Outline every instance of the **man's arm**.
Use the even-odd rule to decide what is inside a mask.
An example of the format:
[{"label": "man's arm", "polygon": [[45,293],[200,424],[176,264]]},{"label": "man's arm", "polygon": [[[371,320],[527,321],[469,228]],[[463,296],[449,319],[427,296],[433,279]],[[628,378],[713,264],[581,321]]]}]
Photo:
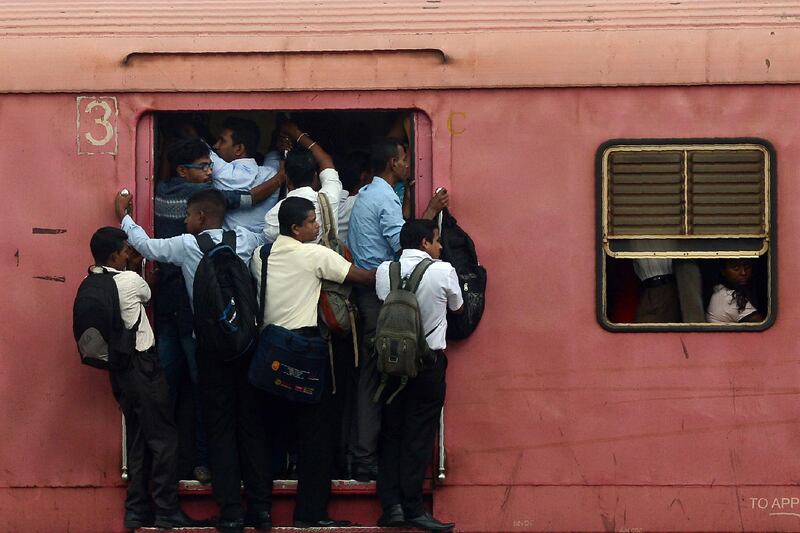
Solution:
[{"label": "man's arm", "polygon": [[[402,211],[396,207],[394,203],[390,206],[382,208],[379,220],[380,229],[383,236],[395,252],[399,252],[401,248],[400,243],[400,232],[405,222],[402,216]],[[399,204],[399,199],[396,200]]]},{"label": "man's arm", "polygon": [[320,171],[330,168],[334,168],[333,160],[326,151],[307,134],[301,131],[294,122],[288,121],[281,124],[281,131],[289,136],[290,140],[305,148],[310,150],[318,165]]},{"label": "man's arm", "polygon": [[463,313],[464,307],[464,302],[458,277],[455,270],[451,265],[448,275],[445,287],[445,291],[447,299],[447,306],[451,313],[455,314],[459,314]]},{"label": "man's arm", "polygon": [[449,205],[449,196],[447,190],[441,187],[432,197],[429,203],[421,217],[423,219],[433,220],[439,213],[441,211]]},{"label": "man's arm", "polygon": [[121,228],[127,233],[129,244],[147,260],[165,262],[181,265],[185,261],[186,253],[182,235],[166,239],[151,239],[141,227],[136,224],[127,212],[132,200],[132,195],[123,196],[118,193],[115,202],[115,210],[118,218],[121,222]]},{"label": "man's arm", "polygon": [[252,199],[252,204],[255,205],[264,201],[268,198],[286,182],[286,175],[284,169],[284,163],[282,160],[280,163],[279,171],[271,177],[261,184],[250,189],[250,195]]},{"label": "man's arm", "polygon": [[375,284],[376,276],[376,269],[366,270],[359,268],[352,264],[345,278],[345,283],[357,284],[370,286]]}]

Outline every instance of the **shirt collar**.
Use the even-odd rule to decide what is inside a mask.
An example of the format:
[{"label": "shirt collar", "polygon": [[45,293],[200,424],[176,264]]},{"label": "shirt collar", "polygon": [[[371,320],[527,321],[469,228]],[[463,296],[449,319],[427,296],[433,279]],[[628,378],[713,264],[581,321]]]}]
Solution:
[{"label": "shirt collar", "polygon": [[417,258],[421,260],[426,258],[433,260],[433,259],[427,252],[417,249],[405,249],[402,251],[401,258],[412,259]]},{"label": "shirt collar", "polygon": [[302,186],[304,187],[297,188],[287,192],[287,197],[300,197],[308,199],[316,197],[316,192],[312,187],[308,186]]},{"label": "shirt collar", "polygon": [[91,266],[91,271],[95,273],[102,273],[104,269],[109,272],[118,273],[122,272],[122,271],[114,269],[114,268],[106,266],[105,267],[96,265]]},{"label": "shirt collar", "polygon": [[280,234],[275,241],[273,247],[284,248],[282,247],[290,248],[303,245],[304,244],[292,237]]},{"label": "shirt collar", "polygon": [[374,176],[371,183],[364,186],[363,189],[366,189],[372,185],[376,185],[378,187],[384,187],[388,189],[393,191],[392,187],[386,180],[379,176]]}]

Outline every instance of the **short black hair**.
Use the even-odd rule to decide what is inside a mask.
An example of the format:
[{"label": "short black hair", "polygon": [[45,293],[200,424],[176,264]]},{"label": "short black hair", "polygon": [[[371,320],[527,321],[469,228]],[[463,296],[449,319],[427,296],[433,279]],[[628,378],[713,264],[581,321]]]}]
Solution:
[{"label": "short black hair", "polygon": [[278,214],[280,234],[286,236],[292,236],[292,225],[302,226],[310,211],[315,211],[315,206],[311,201],[300,197],[287,197],[281,204]]},{"label": "short black hair", "polygon": [[407,220],[400,231],[400,244],[403,249],[421,249],[422,241],[426,240],[432,243],[434,239],[434,233],[438,228],[436,221],[425,219]]},{"label": "short black hair", "polygon": [[200,158],[209,156],[209,148],[204,141],[198,138],[190,138],[186,139],[180,139],[170,144],[167,149],[167,155],[173,175],[177,174],[177,167],[181,165],[191,164],[196,160]]},{"label": "short black hair", "polygon": [[352,192],[360,183],[360,178],[363,172],[370,172],[370,156],[367,152],[360,150],[356,150],[351,152],[346,156],[340,172],[340,178],[344,189]]},{"label": "short black hair", "polygon": [[244,144],[247,153],[247,157],[253,157],[257,153],[260,136],[260,130],[256,123],[252,121],[238,117],[233,116],[225,119],[222,125],[222,129],[230,129],[232,133],[232,140],[234,144]]},{"label": "short black hair", "polygon": [[226,210],[225,196],[219,190],[213,189],[205,189],[194,194],[187,200],[187,209],[191,206],[196,206],[214,220],[223,221]]},{"label": "short black hair", "polygon": [[317,163],[310,150],[300,147],[296,147],[290,151],[287,155],[285,163],[285,171],[288,178],[296,188],[307,186],[311,186],[317,169]]},{"label": "short black hair", "polygon": [[391,158],[398,157],[399,153],[398,147],[403,146],[403,142],[395,138],[381,138],[374,141],[371,147],[371,166],[374,172],[379,174],[383,172]]},{"label": "short black hair", "polygon": [[126,232],[117,227],[102,227],[97,230],[90,239],[90,249],[96,265],[102,266],[107,262],[113,253],[119,252],[123,249],[128,238]]}]

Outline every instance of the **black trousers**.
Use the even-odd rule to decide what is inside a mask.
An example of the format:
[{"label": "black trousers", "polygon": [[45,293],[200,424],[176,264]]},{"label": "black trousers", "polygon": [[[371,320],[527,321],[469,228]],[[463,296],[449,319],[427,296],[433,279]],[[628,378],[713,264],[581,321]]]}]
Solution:
[{"label": "black trousers", "polygon": [[293,438],[297,452],[297,493],[293,520],[307,521],[311,522],[328,518],[327,509],[330,493],[334,456],[334,427],[338,422],[336,415],[336,399],[332,393],[330,372],[328,384],[320,402],[316,404],[293,403],[276,396],[268,395],[269,425],[279,438],[289,433]]},{"label": "black trousers", "polygon": [[266,394],[252,386],[246,378],[252,356],[243,356],[231,362],[222,362],[198,345],[197,360],[208,442],[209,465],[212,475],[212,492],[220,510],[221,517],[228,519],[238,519],[244,515],[240,489],[242,481],[248,505],[248,511],[254,513],[270,509],[272,488],[268,446],[263,416]]},{"label": "black trousers", "polygon": [[359,313],[359,348],[360,354],[358,374],[358,386],[356,404],[356,439],[351,444],[351,457],[354,465],[368,465],[376,463],[378,442],[381,423],[381,405],[371,401],[380,383],[380,376],[377,370],[377,359],[374,355],[374,339],[379,311],[382,304],[375,292],[374,288],[355,286],[353,292]]},{"label": "black trousers", "polygon": [[[446,356],[442,350],[434,367],[421,371],[416,378],[409,380],[407,385],[393,400],[391,404],[384,404],[377,486],[378,495],[384,509],[392,505],[401,504],[406,518],[421,516],[425,510],[423,503],[423,484],[426,469],[431,460],[435,437],[446,391],[445,375],[447,364]],[[389,380],[384,397],[393,392],[399,384],[393,380]]]},{"label": "black trousers", "polygon": [[149,483],[153,484],[152,499],[158,514],[170,514],[178,510],[177,481],[177,451],[178,437],[173,415],[173,407],[164,373],[155,352],[137,352],[131,359],[131,365],[124,371],[112,370],[109,374],[114,395],[125,417],[128,438],[127,449],[128,484],[125,511],[143,515],[151,513]]}]

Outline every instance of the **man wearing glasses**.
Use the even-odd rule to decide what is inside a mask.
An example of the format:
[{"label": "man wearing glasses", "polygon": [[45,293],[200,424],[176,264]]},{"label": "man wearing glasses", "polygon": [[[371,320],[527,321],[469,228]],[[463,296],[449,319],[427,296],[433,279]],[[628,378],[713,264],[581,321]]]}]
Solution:
[{"label": "man wearing glasses", "polygon": [[[192,334],[193,318],[186,287],[180,268],[167,262],[158,266],[157,287],[157,297],[155,301],[155,320],[159,358],[165,374],[173,400],[177,398],[178,390],[188,370],[190,378],[195,407],[195,460],[192,475],[198,481],[209,482],[208,456],[200,402],[195,340]],[[207,144],[197,137],[177,141],[168,147],[167,154],[173,178],[156,183],[154,206],[154,233],[156,238],[170,238],[186,233],[187,200],[195,193],[213,188],[212,173],[214,168]],[[266,182],[248,191],[222,191],[228,210],[248,208],[263,201],[273,193],[273,184]]]}]

